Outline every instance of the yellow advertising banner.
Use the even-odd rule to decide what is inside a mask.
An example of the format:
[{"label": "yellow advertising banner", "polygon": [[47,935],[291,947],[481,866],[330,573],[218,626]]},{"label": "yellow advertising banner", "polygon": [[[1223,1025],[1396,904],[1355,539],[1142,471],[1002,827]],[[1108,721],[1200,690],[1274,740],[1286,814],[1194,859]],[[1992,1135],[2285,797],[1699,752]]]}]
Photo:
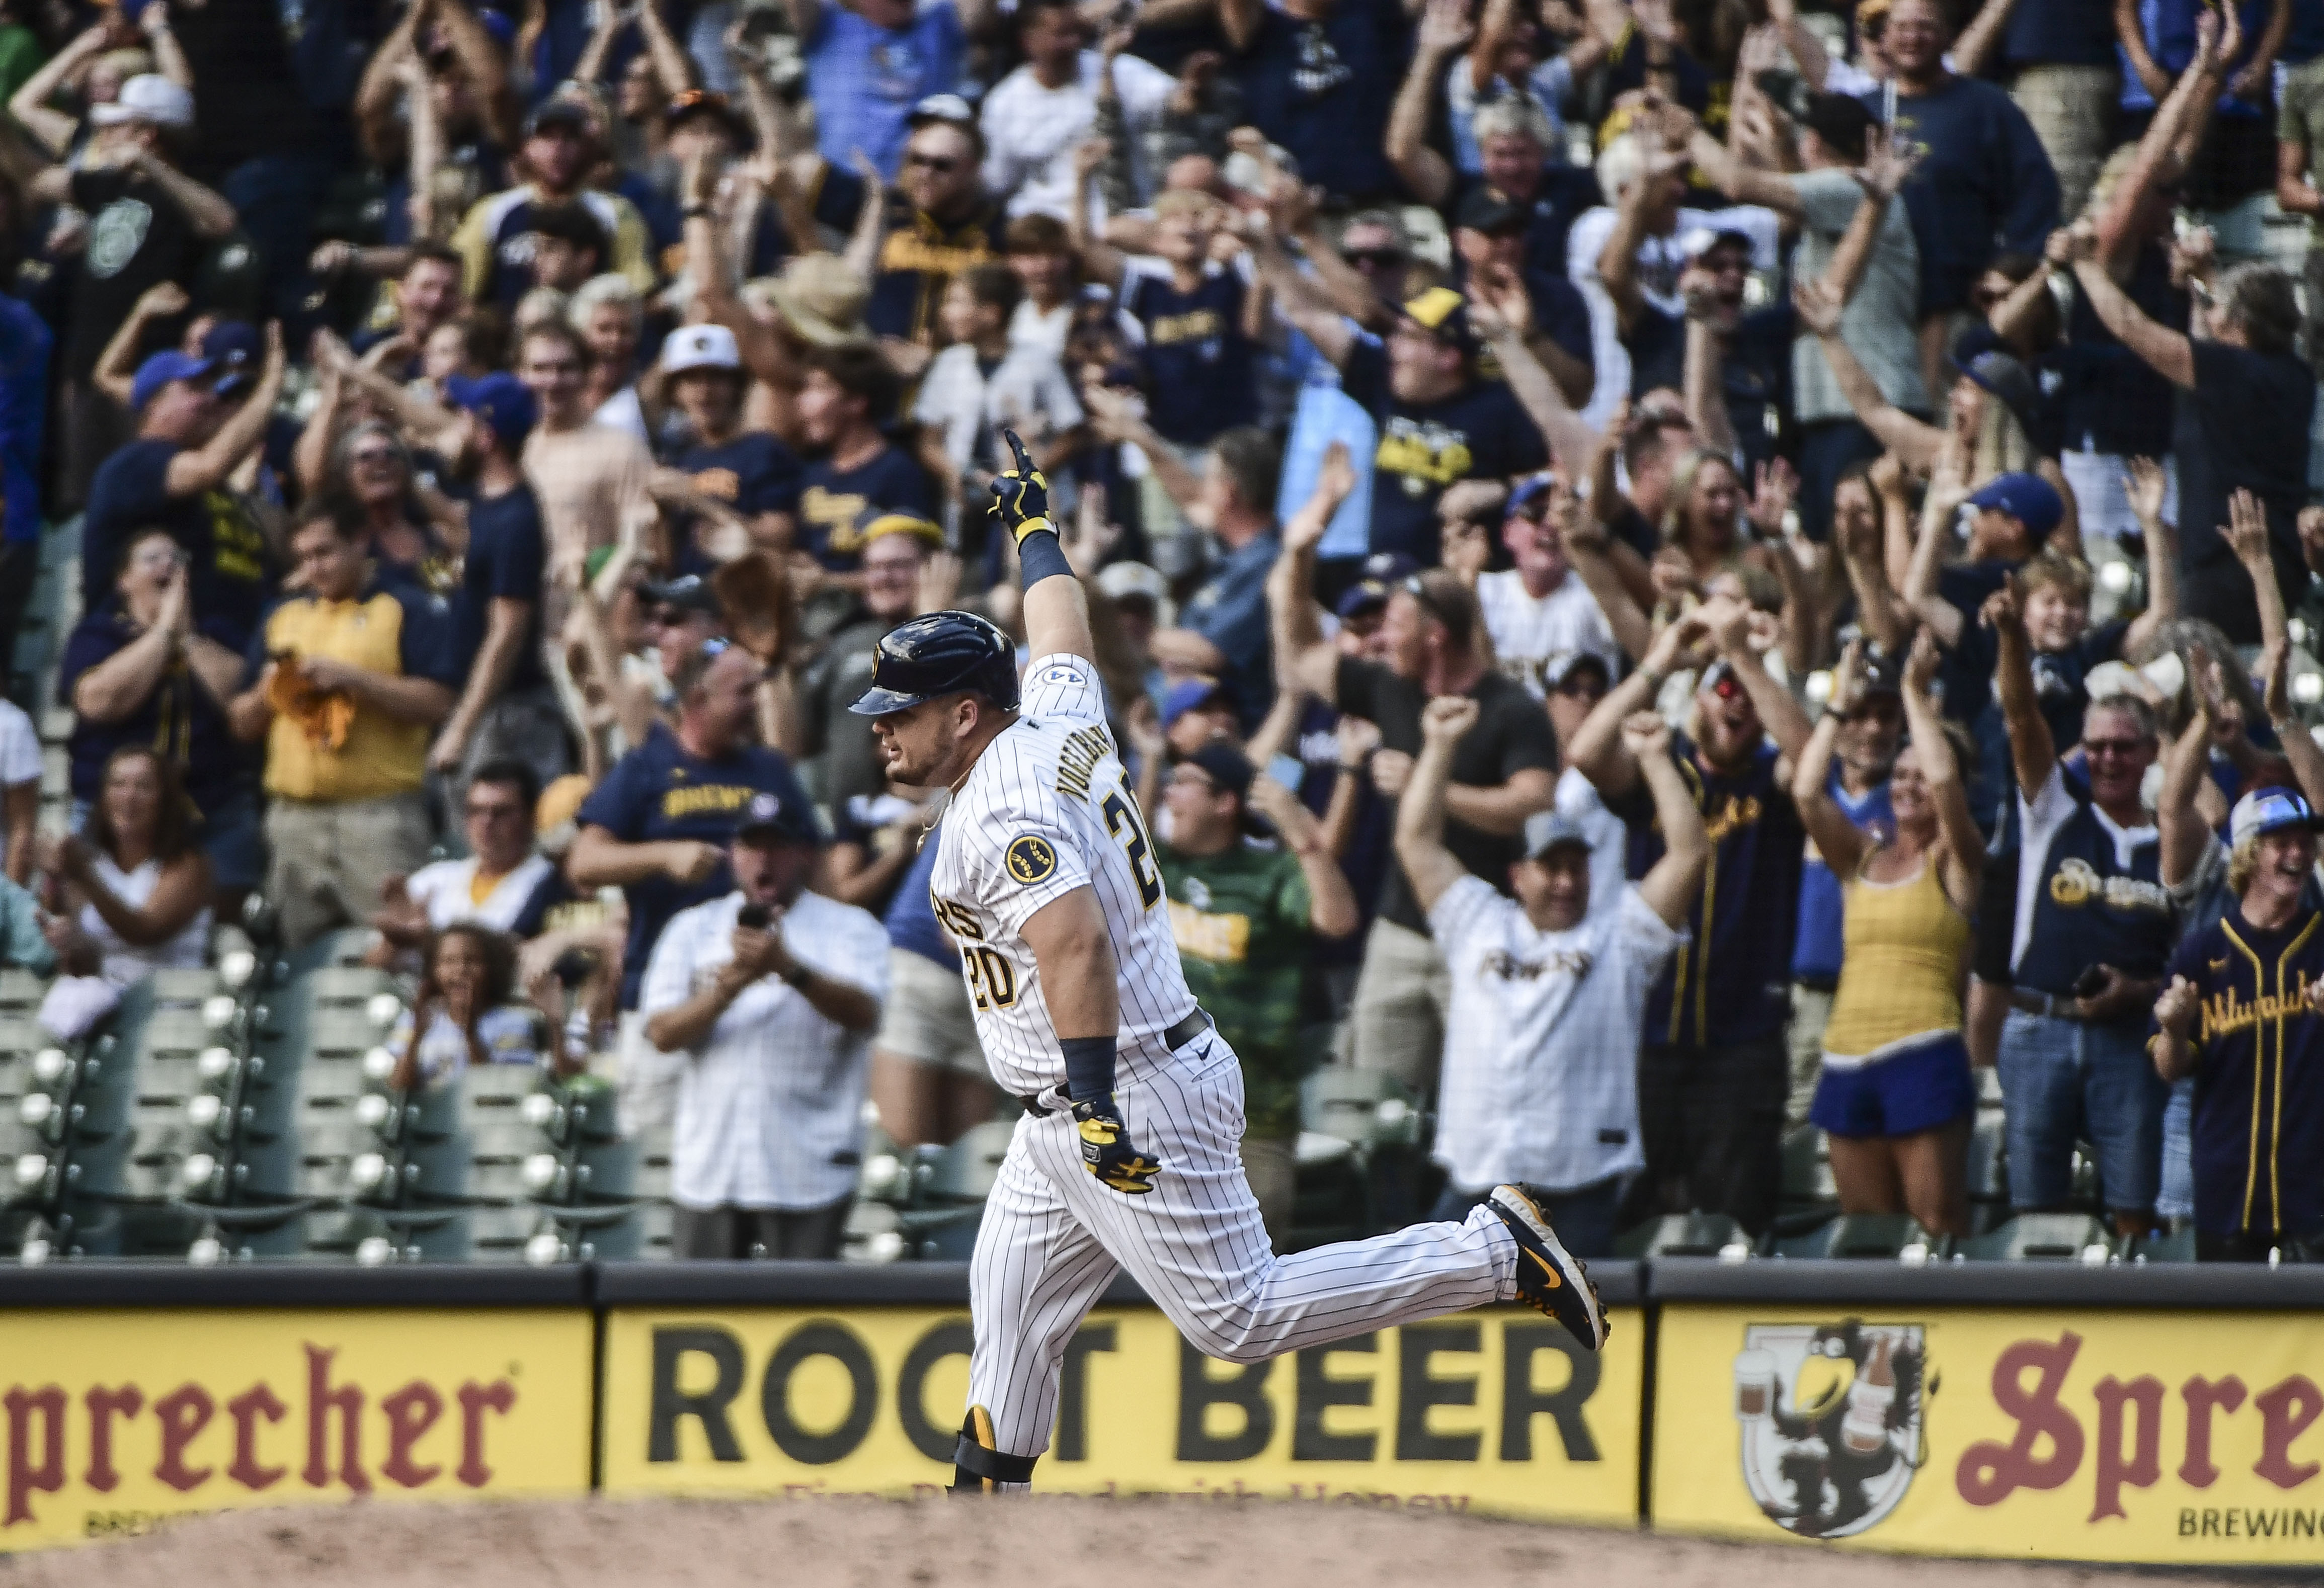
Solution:
[{"label": "yellow advertising banner", "polygon": [[441,1500],[576,1494],[589,1486],[591,1314],[578,1308],[561,1311],[28,1310],[0,1314],[1,1552],[142,1531],[171,1515],[350,1500]]},{"label": "yellow advertising banner", "polygon": [[2178,1564],[2313,1565],[2324,1559],[2324,1326],[2303,1314],[1671,1305],[1661,1310],[1654,1416],[1652,1519],[1656,1527],[1927,1553]]},{"label": "yellow advertising banner", "polygon": [[[1056,1436],[1035,1473],[1035,1488],[1056,1492],[1293,1500],[1379,1508],[1635,1521],[1645,1331],[1637,1308],[1613,1308],[1614,1338],[1602,1354],[1584,1353],[1557,1325],[1514,1308],[1488,1309],[1363,1336],[1247,1367],[1211,1361],[1191,1349],[1160,1313],[1140,1308],[1093,1312],[1066,1348]],[[962,1311],[900,1308],[610,1311],[604,1343],[601,1476],[605,1491],[910,1494],[946,1485],[966,1398],[971,1325]]]}]

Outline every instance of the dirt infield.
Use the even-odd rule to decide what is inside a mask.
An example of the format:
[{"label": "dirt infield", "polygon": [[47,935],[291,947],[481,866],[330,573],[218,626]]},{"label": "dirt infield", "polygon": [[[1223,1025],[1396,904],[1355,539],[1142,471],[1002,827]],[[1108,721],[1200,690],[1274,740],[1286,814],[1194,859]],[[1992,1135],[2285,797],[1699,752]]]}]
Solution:
[{"label": "dirt infield", "polygon": [[[1269,1583],[1293,1588],[1408,1588],[1429,1581],[1465,1588],[1652,1583],[1653,1588],[1918,1588],[1962,1580],[1963,1565],[1798,1547],[1739,1546],[1611,1530],[1565,1528],[1468,1518],[1386,1515],[1286,1504],[1239,1506],[1056,1497],[994,1504],[864,1501],[588,1501],[524,1505],[374,1506],[244,1513],[186,1520],[144,1538],[0,1559],[0,1583],[18,1588],[271,1588],[327,1583],[332,1588],[558,1584],[558,1588],[711,1588],[781,1583],[897,1588],[1103,1588],[1126,1583],[1185,1588]],[[1978,1588],[2061,1588],[2076,1583],[2127,1583],[2122,1572],[1978,1562]],[[2141,1573],[2140,1588],[2219,1580]]]}]

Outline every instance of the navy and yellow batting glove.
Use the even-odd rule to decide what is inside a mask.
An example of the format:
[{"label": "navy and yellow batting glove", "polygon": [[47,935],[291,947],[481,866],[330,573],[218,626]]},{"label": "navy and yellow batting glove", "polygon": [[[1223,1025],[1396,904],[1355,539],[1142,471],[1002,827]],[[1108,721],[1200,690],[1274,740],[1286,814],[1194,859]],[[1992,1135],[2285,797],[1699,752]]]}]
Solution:
[{"label": "navy and yellow batting glove", "polygon": [[1020,545],[1029,534],[1044,531],[1056,533],[1049,518],[1046,478],[1037,467],[1013,429],[1002,432],[1015,459],[1013,468],[994,477],[991,488],[995,500],[989,510]]},{"label": "navy and yellow batting glove", "polygon": [[1133,1195],[1148,1193],[1161,1167],[1159,1161],[1143,1153],[1132,1143],[1111,1097],[1100,1101],[1074,1103],[1073,1109],[1085,1168],[1104,1185],[1118,1192]]}]

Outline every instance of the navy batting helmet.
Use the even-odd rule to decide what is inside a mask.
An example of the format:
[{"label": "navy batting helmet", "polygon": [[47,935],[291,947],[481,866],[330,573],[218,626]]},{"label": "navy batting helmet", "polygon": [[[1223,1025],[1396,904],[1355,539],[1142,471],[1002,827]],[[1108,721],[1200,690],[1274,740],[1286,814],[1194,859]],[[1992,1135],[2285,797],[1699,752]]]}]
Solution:
[{"label": "navy batting helmet", "polygon": [[875,717],[902,711],[926,701],[957,693],[974,692],[1002,711],[1015,709],[1020,697],[1015,644],[989,620],[965,611],[947,610],[914,619],[891,630],[877,644],[872,686],[849,708],[854,713]]}]

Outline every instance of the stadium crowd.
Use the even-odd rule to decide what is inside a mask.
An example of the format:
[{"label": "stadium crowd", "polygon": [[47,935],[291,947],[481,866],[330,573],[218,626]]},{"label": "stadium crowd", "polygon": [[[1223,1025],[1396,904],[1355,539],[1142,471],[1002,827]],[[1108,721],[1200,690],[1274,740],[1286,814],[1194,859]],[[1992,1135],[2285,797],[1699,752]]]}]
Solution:
[{"label": "stadium crowd", "polygon": [[[0,5],[0,641],[23,625],[45,537],[78,531],[58,665],[0,711],[6,962],[120,987],[254,932],[290,950],[353,929],[422,990],[398,1042],[407,1087],[509,1060],[613,1081],[627,1130],[673,1129],[680,1256],[835,1254],[854,1191],[866,1095],[895,1143],[943,1143],[1018,1107],[985,1077],[960,951],[927,884],[945,792],[890,783],[855,700],[890,629],[947,606],[1017,622],[1014,548],[984,515],[1013,430],[1045,473],[1095,615],[1114,719],[1190,982],[1245,1066],[1248,1173],[1278,1241],[1292,1235],[1304,1079],[1324,1066],[1386,1079],[1434,1119],[1427,1157],[1382,1195],[1380,1216],[1455,1216],[1499,1180],[1536,1182],[1578,1253],[1670,1212],[1774,1223],[1789,1131],[1821,1129],[1841,1207],[1964,1235],[1978,1068],[1997,1070],[2015,1207],[2100,1207],[2123,1237],[2191,1224],[2205,1258],[2300,1260],[2324,1248],[2324,942],[2312,586],[2324,560],[2315,403],[2324,352],[2324,6],[2292,0],[534,0],[520,14],[447,0],[7,0]],[[62,710],[70,800],[42,818],[38,718]]]}]

